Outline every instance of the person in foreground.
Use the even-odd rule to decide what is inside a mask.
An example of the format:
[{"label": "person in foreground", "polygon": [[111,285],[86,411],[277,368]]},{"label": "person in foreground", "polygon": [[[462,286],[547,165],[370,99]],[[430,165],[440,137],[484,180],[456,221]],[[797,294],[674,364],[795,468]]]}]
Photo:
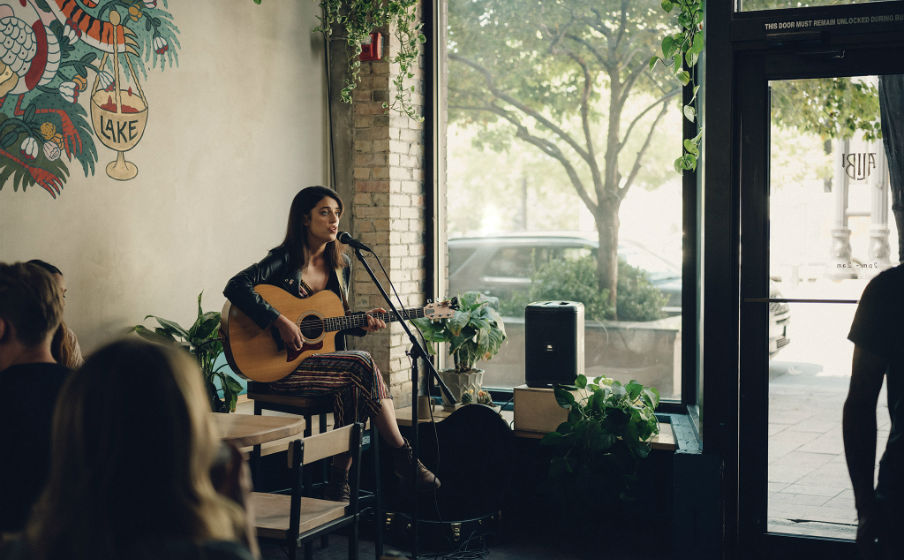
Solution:
[{"label": "person in foreground", "polygon": [[45,483],[50,463],[51,421],[58,393],[71,371],[56,363],[51,352],[51,342],[62,315],[62,299],[59,287],[50,274],[38,267],[26,263],[0,264],[0,383],[4,396],[0,412],[0,438],[4,447],[3,457],[0,461],[0,543],[4,536],[18,533],[23,527],[30,509]]},{"label": "person in foreground", "polygon": [[[34,507],[22,539],[9,546],[4,560],[96,559],[252,560],[257,553],[250,514],[238,502],[251,491],[248,473],[237,452],[226,453],[226,465],[217,462],[222,446],[214,428],[199,368],[183,350],[137,339],[124,339],[109,344],[94,352],[63,388],[53,420],[52,465],[47,486]],[[221,479],[222,488],[215,487],[211,476]]]},{"label": "person in foreground", "polygon": [[[323,290],[330,290],[341,298],[346,313],[350,313],[345,295],[349,281],[349,261],[337,239],[339,222],[343,211],[343,204],[336,191],[320,186],[303,188],[295,197],[290,208],[286,235],[281,245],[271,250],[263,260],[246,268],[230,279],[224,291],[226,297],[262,329],[275,328],[288,349],[302,350],[303,342],[299,326],[268,303],[253,290],[257,284],[273,284],[300,298],[308,297]],[[271,390],[303,396],[336,395],[334,410],[335,427],[340,427],[368,416],[372,418],[381,435],[393,450],[394,470],[397,477],[410,480],[413,460],[411,448],[399,431],[391,398],[372,356],[368,352],[346,350],[341,332],[336,338],[336,351],[310,355],[301,362],[295,371],[283,379],[269,384]],[[333,464],[327,496],[337,500],[348,500],[347,472],[351,462],[350,458]],[[428,490],[440,487],[440,480],[418,461],[415,484],[419,490]],[[359,336],[385,327],[385,323],[369,314],[386,312],[379,308],[368,311],[366,328],[346,330],[346,334]]]},{"label": "person in foreground", "polygon": [[[78,341],[74,332],[62,320],[54,334],[51,345],[51,351],[56,362],[71,369],[75,369],[81,366],[84,361]],[[40,267],[49,272],[59,286],[62,294],[64,305],[67,291],[64,277],[59,268],[45,261],[38,259],[33,259],[27,262]]]},{"label": "person in foreground", "polygon": [[[843,436],[846,459],[853,489],[858,518],[857,543],[862,557],[881,559],[900,558],[900,530],[904,525],[904,264],[881,273],[870,281],[861,297],[848,337],[855,344],[850,385],[843,411]],[[890,434],[879,466],[878,483],[874,488],[874,472],[877,438],[877,403],[884,377],[887,381],[888,409],[891,421]]]}]

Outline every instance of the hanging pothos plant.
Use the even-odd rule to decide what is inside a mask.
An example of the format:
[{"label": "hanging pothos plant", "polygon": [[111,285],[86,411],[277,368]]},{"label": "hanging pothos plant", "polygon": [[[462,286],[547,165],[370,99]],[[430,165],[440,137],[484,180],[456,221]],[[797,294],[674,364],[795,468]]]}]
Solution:
[{"label": "hanging pothos plant", "polygon": [[[371,33],[382,28],[391,28],[399,42],[399,50],[388,62],[398,65],[398,71],[392,80],[395,93],[390,102],[383,102],[383,109],[396,110],[416,120],[423,120],[417,109],[412,103],[412,95],[416,89],[414,85],[409,85],[405,82],[415,76],[413,70],[417,62],[419,45],[427,41],[417,14],[418,0],[319,0],[322,12],[319,25],[313,31],[323,33],[325,37],[332,37],[338,30],[344,34],[340,37],[333,37],[345,41],[349,55],[345,83],[339,98],[346,103],[352,103],[352,93],[359,81],[361,45],[369,42]],[[253,0],[257,5],[262,0]]]},{"label": "hanging pothos plant", "polygon": [[[704,48],[703,23],[704,13],[704,0],[661,0],[661,9],[670,14],[677,9],[678,31],[664,36],[661,43],[661,55],[654,55],[649,62],[651,70],[658,61],[673,69],[675,78],[684,86],[693,84],[692,96],[682,108],[683,116],[691,122],[697,122],[697,113],[695,103],[700,86],[695,79],[695,68],[700,55]],[[683,155],[674,161],[675,171],[695,170],[698,161],[703,130],[702,124],[698,124],[698,134],[693,138],[683,140]]]}]

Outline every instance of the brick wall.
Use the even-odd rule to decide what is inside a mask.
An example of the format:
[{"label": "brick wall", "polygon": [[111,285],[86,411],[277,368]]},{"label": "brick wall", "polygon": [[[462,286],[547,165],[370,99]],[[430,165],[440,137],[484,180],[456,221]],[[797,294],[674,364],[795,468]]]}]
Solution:
[{"label": "brick wall", "polygon": [[[410,308],[424,306],[426,289],[425,248],[425,149],[423,124],[395,111],[388,113],[382,107],[383,102],[392,102],[391,79],[398,69],[387,62],[398,50],[398,40],[390,33],[384,33],[384,59],[379,61],[361,63],[361,83],[354,92],[353,117],[353,174],[354,192],[350,207],[352,233],[373,249],[382,262],[404,305]],[[385,330],[350,342],[354,347],[370,351],[380,367],[398,407],[410,405],[410,362],[406,354],[408,339],[400,325],[394,322]],[[355,261],[351,289],[352,307],[357,310],[385,307],[384,300],[361,264]],[[415,86],[413,102],[420,109],[423,104],[423,62],[414,71],[410,84]],[[372,256],[369,261],[386,289],[391,290]]]}]

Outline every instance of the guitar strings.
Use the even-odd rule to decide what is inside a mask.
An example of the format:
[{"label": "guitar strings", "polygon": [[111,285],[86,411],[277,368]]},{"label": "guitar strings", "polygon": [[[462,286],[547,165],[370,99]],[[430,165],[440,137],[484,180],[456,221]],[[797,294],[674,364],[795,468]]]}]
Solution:
[{"label": "guitar strings", "polygon": [[[344,316],[332,317],[322,319],[310,316],[307,316],[297,323],[299,327],[306,328],[311,328],[318,327],[322,325],[336,326],[336,323],[339,323],[338,327],[343,327],[342,322],[348,322],[348,327],[354,326],[354,322],[360,322],[363,315]],[[384,321],[393,319],[389,313],[381,314],[371,315]],[[423,316],[423,310],[413,310],[412,314],[418,317]]]}]

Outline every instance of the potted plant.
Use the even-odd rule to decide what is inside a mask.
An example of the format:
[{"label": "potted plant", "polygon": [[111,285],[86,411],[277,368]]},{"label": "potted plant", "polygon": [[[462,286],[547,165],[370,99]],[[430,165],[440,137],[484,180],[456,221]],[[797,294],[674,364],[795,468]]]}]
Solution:
[{"label": "potted plant", "polygon": [[[503,321],[498,311],[498,299],[486,296],[476,291],[470,291],[458,296],[458,308],[452,317],[433,321],[427,318],[414,319],[413,323],[418,327],[426,341],[433,343],[449,343],[449,353],[453,359],[454,367],[439,372],[441,378],[448,387],[453,396],[461,403],[463,395],[470,391],[472,395],[478,394],[482,387],[483,370],[476,368],[477,361],[488,360],[497,354],[506,337]],[[433,345],[429,345],[429,351],[433,354],[437,353]]]},{"label": "potted plant", "polygon": [[[187,330],[174,321],[148,314],[145,319],[154,318],[159,326],[151,330],[140,324],[132,327],[130,331],[150,340],[174,343],[184,348],[195,357],[200,367],[210,400],[212,411],[219,412],[234,412],[238,395],[242,390],[242,384],[227,372],[223,370],[225,363],[215,367],[215,362],[223,351],[223,345],[219,334],[220,322],[220,313],[216,311],[203,312],[201,305],[202,291],[198,297],[197,319]],[[223,392],[223,398],[219,397],[219,387]]]},{"label": "potted plant", "polygon": [[659,432],[658,420],[653,412],[659,403],[659,391],[653,387],[647,387],[633,380],[624,385],[612,378],[598,377],[591,382],[583,375],[579,375],[573,386],[556,386],[554,392],[558,404],[569,411],[566,421],[560,424],[556,430],[545,435],[541,443],[553,452],[548,467],[547,488],[553,502],[560,506],[565,518],[569,511],[585,518],[590,514],[616,511],[636,497],[637,470],[639,463],[649,455],[651,448],[651,438]]}]

